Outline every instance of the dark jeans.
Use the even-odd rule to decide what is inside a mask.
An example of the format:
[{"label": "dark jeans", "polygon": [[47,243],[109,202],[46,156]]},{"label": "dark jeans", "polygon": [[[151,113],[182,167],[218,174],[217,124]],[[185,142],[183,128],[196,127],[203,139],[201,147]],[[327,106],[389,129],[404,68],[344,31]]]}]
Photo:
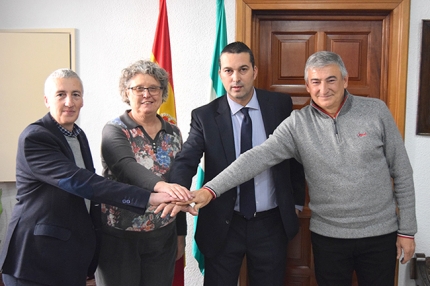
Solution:
[{"label": "dark jeans", "polygon": [[396,256],[397,252],[396,247],[397,234],[396,232],[380,236],[355,239],[341,239],[322,236],[312,232],[311,235],[316,278],[319,286],[324,286],[329,285],[334,286],[351,285],[353,272],[355,269],[359,285],[372,286],[372,285],[383,286],[385,285],[390,286],[394,285],[396,262]]}]

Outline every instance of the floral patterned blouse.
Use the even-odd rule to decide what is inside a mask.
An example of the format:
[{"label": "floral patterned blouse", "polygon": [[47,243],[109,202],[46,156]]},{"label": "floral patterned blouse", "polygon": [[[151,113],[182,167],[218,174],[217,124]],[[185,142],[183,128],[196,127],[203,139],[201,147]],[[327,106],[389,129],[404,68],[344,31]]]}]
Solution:
[{"label": "floral patterned blouse", "polygon": [[[182,139],[180,131],[178,127],[167,122],[157,115],[163,126],[156,136],[154,140],[147,134],[143,127],[134,122],[128,115],[129,109],[124,114],[108,122],[103,129],[102,138],[102,155],[103,175],[108,178],[114,180],[148,189],[148,191],[152,191],[156,183],[160,181],[167,181],[170,168],[176,155],[180,150],[182,146]],[[151,231],[166,226],[176,219],[168,216],[164,219],[160,217],[162,213],[154,214],[155,206],[148,206],[145,214],[141,215],[110,205],[102,204],[102,222],[104,226],[112,227],[127,231]]]}]

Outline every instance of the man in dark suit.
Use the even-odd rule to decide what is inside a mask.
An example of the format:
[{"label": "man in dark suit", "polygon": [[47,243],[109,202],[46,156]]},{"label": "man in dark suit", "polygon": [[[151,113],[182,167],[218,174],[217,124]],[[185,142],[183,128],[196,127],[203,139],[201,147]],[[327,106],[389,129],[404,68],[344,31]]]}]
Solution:
[{"label": "man in dark suit", "polygon": [[[238,277],[243,258],[246,254],[250,285],[283,285],[286,267],[287,242],[296,235],[298,228],[298,220],[294,205],[304,205],[304,174],[301,165],[294,161],[285,161],[255,177],[251,192],[253,192],[251,216],[247,216],[240,202],[246,199],[240,194],[245,192],[245,186],[232,189],[200,210],[195,237],[198,246],[205,258],[204,285],[237,285]],[[205,182],[212,179],[238,157],[242,151],[241,141],[245,141],[240,129],[247,124],[241,122],[248,116],[241,109],[247,109],[252,123],[252,146],[263,143],[273,131],[292,112],[292,101],[289,95],[255,89],[253,84],[258,72],[252,52],[244,43],[236,42],[228,45],[222,51],[219,61],[219,75],[228,94],[214,100],[209,104],[193,110],[189,136],[171,169],[170,181],[189,188],[201,158],[204,153]]]},{"label": "man in dark suit", "polygon": [[[75,124],[83,103],[83,88],[81,80],[75,72],[67,69],[62,69],[53,72],[45,81],[45,104],[49,109],[49,113],[26,128],[19,137],[16,173],[17,197],[18,201],[13,210],[0,259],[0,267],[3,271],[3,279],[6,285],[63,285],[77,286],[86,284],[86,277],[92,277],[97,265],[97,239],[99,235],[98,230],[101,226],[100,207],[101,202],[110,204],[143,214],[148,204],[155,205],[180,197],[188,196],[184,187],[179,195],[164,193],[151,194],[151,191],[112,181],[96,175],[87,139],[83,131]],[[84,198],[91,200],[90,212],[87,207]]]}]

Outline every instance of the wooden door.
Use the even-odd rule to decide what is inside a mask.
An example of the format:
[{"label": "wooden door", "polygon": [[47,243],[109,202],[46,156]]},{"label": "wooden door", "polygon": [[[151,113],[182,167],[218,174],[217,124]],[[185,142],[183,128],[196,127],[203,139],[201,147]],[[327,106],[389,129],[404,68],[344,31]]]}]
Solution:
[{"label": "wooden door", "polygon": [[[407,41],[407,37],[395,38],[399,31],[406,33],[406,28],[398,22],[408,20],[408,14],[399,12],[408,11],[409,3],[399,0],[396,6],[385,9],[357,9],[359,5],[366,5],[377,1],[365,0],[354,6],[350,6],[354,1],[334,1],[336,6],[328,7],[321,6],[321,1],[275,1],[270,5],[262,6],[264,1],[254,0],[237,0],[237,39],[248,43],[255,53],[256,63],[260,71],[255,84],[260,88],[288,93],[293,97],[294,108],[301,108],[309,103],[310,98],[306,90],[303,77],[305,63],[308,57],[316,51],[327,50],[340,54],[344,61],[349,74],[349,82],[348,91],[354,95],[379,98],[385,101],[392,112],[402,134],[404,126],[404,93],[396,91],[395,85],[405,91],[405,79],[392,77],[394,76],[407,76],[397,69],[399,64],[406,66],[407,50],[401,49]],[[307,193],[305,207],[300,216],[300,229],[298,234],[289,244],[285,285],[317,285],[314,277],[313,260],[310,238],[309,223],[311,212],[308,207],[309,198]],[[240,285],[248,285],[245,265],[241,270]],[[358,285],[354,278],[353,285]],[[399,86],[398,80],[403,81]]]}]

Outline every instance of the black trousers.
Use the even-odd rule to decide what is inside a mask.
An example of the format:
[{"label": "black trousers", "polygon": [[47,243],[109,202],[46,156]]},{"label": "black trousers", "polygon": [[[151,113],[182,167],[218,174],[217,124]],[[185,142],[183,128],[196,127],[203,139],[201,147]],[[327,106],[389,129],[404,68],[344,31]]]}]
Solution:
[{"label": "black trousers", "polygon": [[5,286],[46,286],[45,284],[41,284],[34,282],[26,280],[15,278],[14,276],[6,274],[2,274],[2,276],[3,282]]},{"label": "black trousers", "polygon": [[233,217],[227,238],[225,246],[217,256],[209,258],[205,257],[204,286],[236,286],[237,284],[241,265],[244,257],[246,255],[247,266],[250,285],[282,285],[285,277],[287,248],[288,241],[283,226],[278,208],[265,212],[254,218],[247,220],[240,215],[236,213]]},{"label": "black trousers", "polygon": [[383,286],[385,285],[390,286],[394,285],[397,250],[396,247],[397,234],[396,232],[380,236],[355,239],[341,239],[322,236],[312,232],[311,236],[314,260],[316,279],[319,286],[336,286],[351,285],[353,272],[355,269],[359,285],[368,286]]},{"label": "black trousers", "polygon": [[174,277],[174,270],[177,247],[176,225],[174,222],[161,228],[148,232],[138,232],[118,230],[109,227],[103,228],[103,235],[98,267],[96,274],[96,284],[100,286],[127,286],[158,285],[162,286],[171,285]]}]

